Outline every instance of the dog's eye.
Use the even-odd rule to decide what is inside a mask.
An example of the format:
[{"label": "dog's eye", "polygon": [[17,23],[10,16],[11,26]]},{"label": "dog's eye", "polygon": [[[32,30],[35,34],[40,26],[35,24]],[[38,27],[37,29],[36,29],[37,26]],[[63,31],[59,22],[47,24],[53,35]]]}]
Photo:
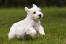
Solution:
[{"label": "dog's eye", "polygon": [[33,14],[36,14],[36,12],[33,12]]}]

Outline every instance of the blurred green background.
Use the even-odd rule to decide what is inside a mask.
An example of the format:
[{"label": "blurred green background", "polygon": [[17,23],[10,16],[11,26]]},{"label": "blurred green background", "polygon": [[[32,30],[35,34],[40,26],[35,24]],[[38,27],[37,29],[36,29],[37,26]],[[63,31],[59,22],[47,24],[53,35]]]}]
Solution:
[{"label": "blurred green background", "polygon": [[[66,44],[66,0],[0,0],[0,44]],[[29,39],[31,40],[25,40],[27,39],[21,40],[16,39],[16,38],[9,41],[8,38],[8,33],[10,29],[10,28],[12,25],[14,23],[24,19],[25,18],[27,14],[24,9],[25,6],[31,7],[33,3],[37,5],[41,8],[44,15],[43,19],[41,19],[41,23],[42,25],[45,29],[45,31],[46,35],[44,36],[39,35],[38,33],[37,38],[38,39],[33,40]]]},{"label": "blurred green background", "polygon": [[66,0],[0,0],[0,7],[3,8],[7,7],[5,8],[10,7],[18,7],[31,6],[32,4],[36,4],[43,7],[50,6],[66,6]]}]

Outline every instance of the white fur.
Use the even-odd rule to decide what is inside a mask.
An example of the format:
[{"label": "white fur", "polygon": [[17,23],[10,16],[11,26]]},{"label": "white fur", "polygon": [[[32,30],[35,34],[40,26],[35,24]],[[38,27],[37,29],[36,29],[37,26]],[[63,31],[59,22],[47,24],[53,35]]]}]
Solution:
[{"label": "white fur", "polygon": [[[33,37],[35,37],[35,36],[37,33],[38,31],[41,35],[45,35],[44,30],[40,23],[40,19],[44,16],[43,15],[40,8],[38,7],[34,4],[33,3],[33,7],[29,9],[30,8],[25,7],[25,11],[27,12],[27,15],[25,19],[13,24],[11,28],[10,29],[9,33],[8,34],[8,38],[11,39],[15,37],[19,38],[23,38],[25,34],[26,35],[29,35]],[[39,14],[41,14],[41,18],[39,18]],[[33,12],[36,12],[34,15]]]}]

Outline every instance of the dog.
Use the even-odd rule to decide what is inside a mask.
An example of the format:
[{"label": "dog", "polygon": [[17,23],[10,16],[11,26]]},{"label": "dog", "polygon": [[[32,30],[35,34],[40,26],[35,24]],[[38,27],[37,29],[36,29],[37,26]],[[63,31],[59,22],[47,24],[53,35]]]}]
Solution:
[{"label": "dog", "polygon": [[29,9],[28,7],[25,7],[25,11],[27,12],[27,15],[25,19],[13,24],[12,27],[11,27],[9,32],[8,35],[9,40],[12,39],[16,37],[17,38],[24,38],[25,35],[30,35],[31,37],[35,37],[38,31],[40,34],[41,35],[45,35],[44,29],[41,25],[40,20],[43,16],[43,12],[42,14],[41,9],[34,4],[33,3],[33,7]]}]

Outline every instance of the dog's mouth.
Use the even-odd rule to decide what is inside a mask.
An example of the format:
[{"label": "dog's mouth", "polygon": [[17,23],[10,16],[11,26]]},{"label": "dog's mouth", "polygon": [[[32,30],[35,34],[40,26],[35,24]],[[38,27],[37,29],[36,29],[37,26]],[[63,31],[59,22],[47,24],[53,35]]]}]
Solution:
[{"label": "dog's mouth", "polygon": [[41,17],[37,18],[40,19],[41,19]]}]

